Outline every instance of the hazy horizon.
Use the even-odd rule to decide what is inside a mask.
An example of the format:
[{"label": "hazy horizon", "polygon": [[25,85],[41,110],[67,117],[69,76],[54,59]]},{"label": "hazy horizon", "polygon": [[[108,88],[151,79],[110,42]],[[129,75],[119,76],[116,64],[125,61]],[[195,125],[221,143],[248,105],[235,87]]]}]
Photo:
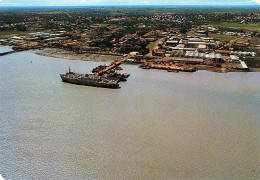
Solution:
[{"label": "hazy horizon", "polygon": [[164,0],[160,1],[152,0],[126,0],[122,1],[104,0],[0,0],[0,7],[22,7],[27,6],[25,7],[38,6],[141,6],[145,5],[152,6],[242,6],[240,5],[247,6],[256,6],[260,4],[260,0],[185,0],[181,1],[175,0]]},{"label": "hazy horizon", "polygon": [[0,4],[0,8],[45,8],[65,7],[77,7],[82,8],[80,7],[95,8],[112,8],[125,7],[129,8],[142,7],[157,7],[161,8],[186,7],[190,8],[191,7],[196,7],[194,8],[201,7],[219,7],[223,8],[228,7],[226,8],[232,7],[236,8],[236,7],[240,8],[243,7],[247,8],[251,7],[255,8],[260,7],[260,5],[256,4],[252,4],[254,5],[52,5],[31,5],[25,6],[27,5],[13,6],[1,6]]}]

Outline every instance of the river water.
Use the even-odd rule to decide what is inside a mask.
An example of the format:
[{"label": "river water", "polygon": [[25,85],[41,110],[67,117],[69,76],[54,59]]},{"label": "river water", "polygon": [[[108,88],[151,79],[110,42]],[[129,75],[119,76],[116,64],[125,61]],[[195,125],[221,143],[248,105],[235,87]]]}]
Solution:
[{"label": "river water", "polygon": [[[95,62],[85,62],[59,59],[41,56],[26,52],[21,52],[0,57],[0,172],[5,179],[21,180],[42,179],[67,179],[71,180],[96,179],[178,179],[260,179],[260,173],[260,73],[230,73],[224,74],[202,71],[194,73],[170,73],[166,71],[154,70],[143,70],[134,65],[123,65],[124,71],[131,74],[127,82],[122,82],[119,89],[107,89],[81,86],[62,83],[59,74],[67,71],[69,66],[81,73],[89,73],[92,68],[101,63]],[[0,48],[1,53],[9,49]]]}]

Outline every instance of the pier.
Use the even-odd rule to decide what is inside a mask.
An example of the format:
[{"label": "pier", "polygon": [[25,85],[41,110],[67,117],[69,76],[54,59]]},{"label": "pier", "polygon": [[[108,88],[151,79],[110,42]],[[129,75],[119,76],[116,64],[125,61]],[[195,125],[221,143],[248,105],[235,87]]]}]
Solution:
[{"label": "pier", "polygon": [[104,69],[99,71],[98,74],[100,75],[104,74],[110,70],[111,70],[115,68],[121,64],[123,60],[127,59],[131,56],[129,55],[125,57],[122,57],[121,59],[113,61],[111,64]]}]

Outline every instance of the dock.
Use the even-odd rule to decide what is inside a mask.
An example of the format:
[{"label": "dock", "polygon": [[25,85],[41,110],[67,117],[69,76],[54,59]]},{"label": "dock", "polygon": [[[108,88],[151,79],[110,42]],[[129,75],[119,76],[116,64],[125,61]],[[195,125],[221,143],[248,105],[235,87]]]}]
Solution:
[{"label": "dock", "polygon": [[111,70],[115,68],[121,64],[124,60],[129,58],[131,56],[129,55],[125,57],[122,57],[121,59],[113,61],[111,64],[104,69],[99,71],[98,74],[101,75],[102,75]]}]

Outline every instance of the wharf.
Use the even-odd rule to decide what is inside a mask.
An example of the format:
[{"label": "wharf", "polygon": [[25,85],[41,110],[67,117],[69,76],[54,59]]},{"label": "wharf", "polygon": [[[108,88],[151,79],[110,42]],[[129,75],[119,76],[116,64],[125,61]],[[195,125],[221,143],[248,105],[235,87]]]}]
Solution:
[{"label": "wharf", "polygon": [[129,55],[125,57],[120,58],[122,59],[116,60],[113,62],[108,66],[104,69],[99,71],[100,72],[96,72],[100,75],[105,74],[107,72],[115,68],[121,64],[123,60],[127,59],[131,56]]},{"label": "wharf", "polygon": [[141,68],[146,69],[152,68],[153,69],[158,69],[172,71],[178,71],[191,72],[195,72],[196,70],[195,66],[190,66],[178,64],[178,65],[173,64],[169,63],[164,63],[160,62],[160,63],[149,62],[145,62],[141,65],[140,66]]},{"label": "wharf", "polygon": [[152,65],[148,67],[155,69],[159,69],[171,71],[179,71],[190,72],[194,72],[197,70],[193,67],[179,67],[175,66],[159,65]]}]

